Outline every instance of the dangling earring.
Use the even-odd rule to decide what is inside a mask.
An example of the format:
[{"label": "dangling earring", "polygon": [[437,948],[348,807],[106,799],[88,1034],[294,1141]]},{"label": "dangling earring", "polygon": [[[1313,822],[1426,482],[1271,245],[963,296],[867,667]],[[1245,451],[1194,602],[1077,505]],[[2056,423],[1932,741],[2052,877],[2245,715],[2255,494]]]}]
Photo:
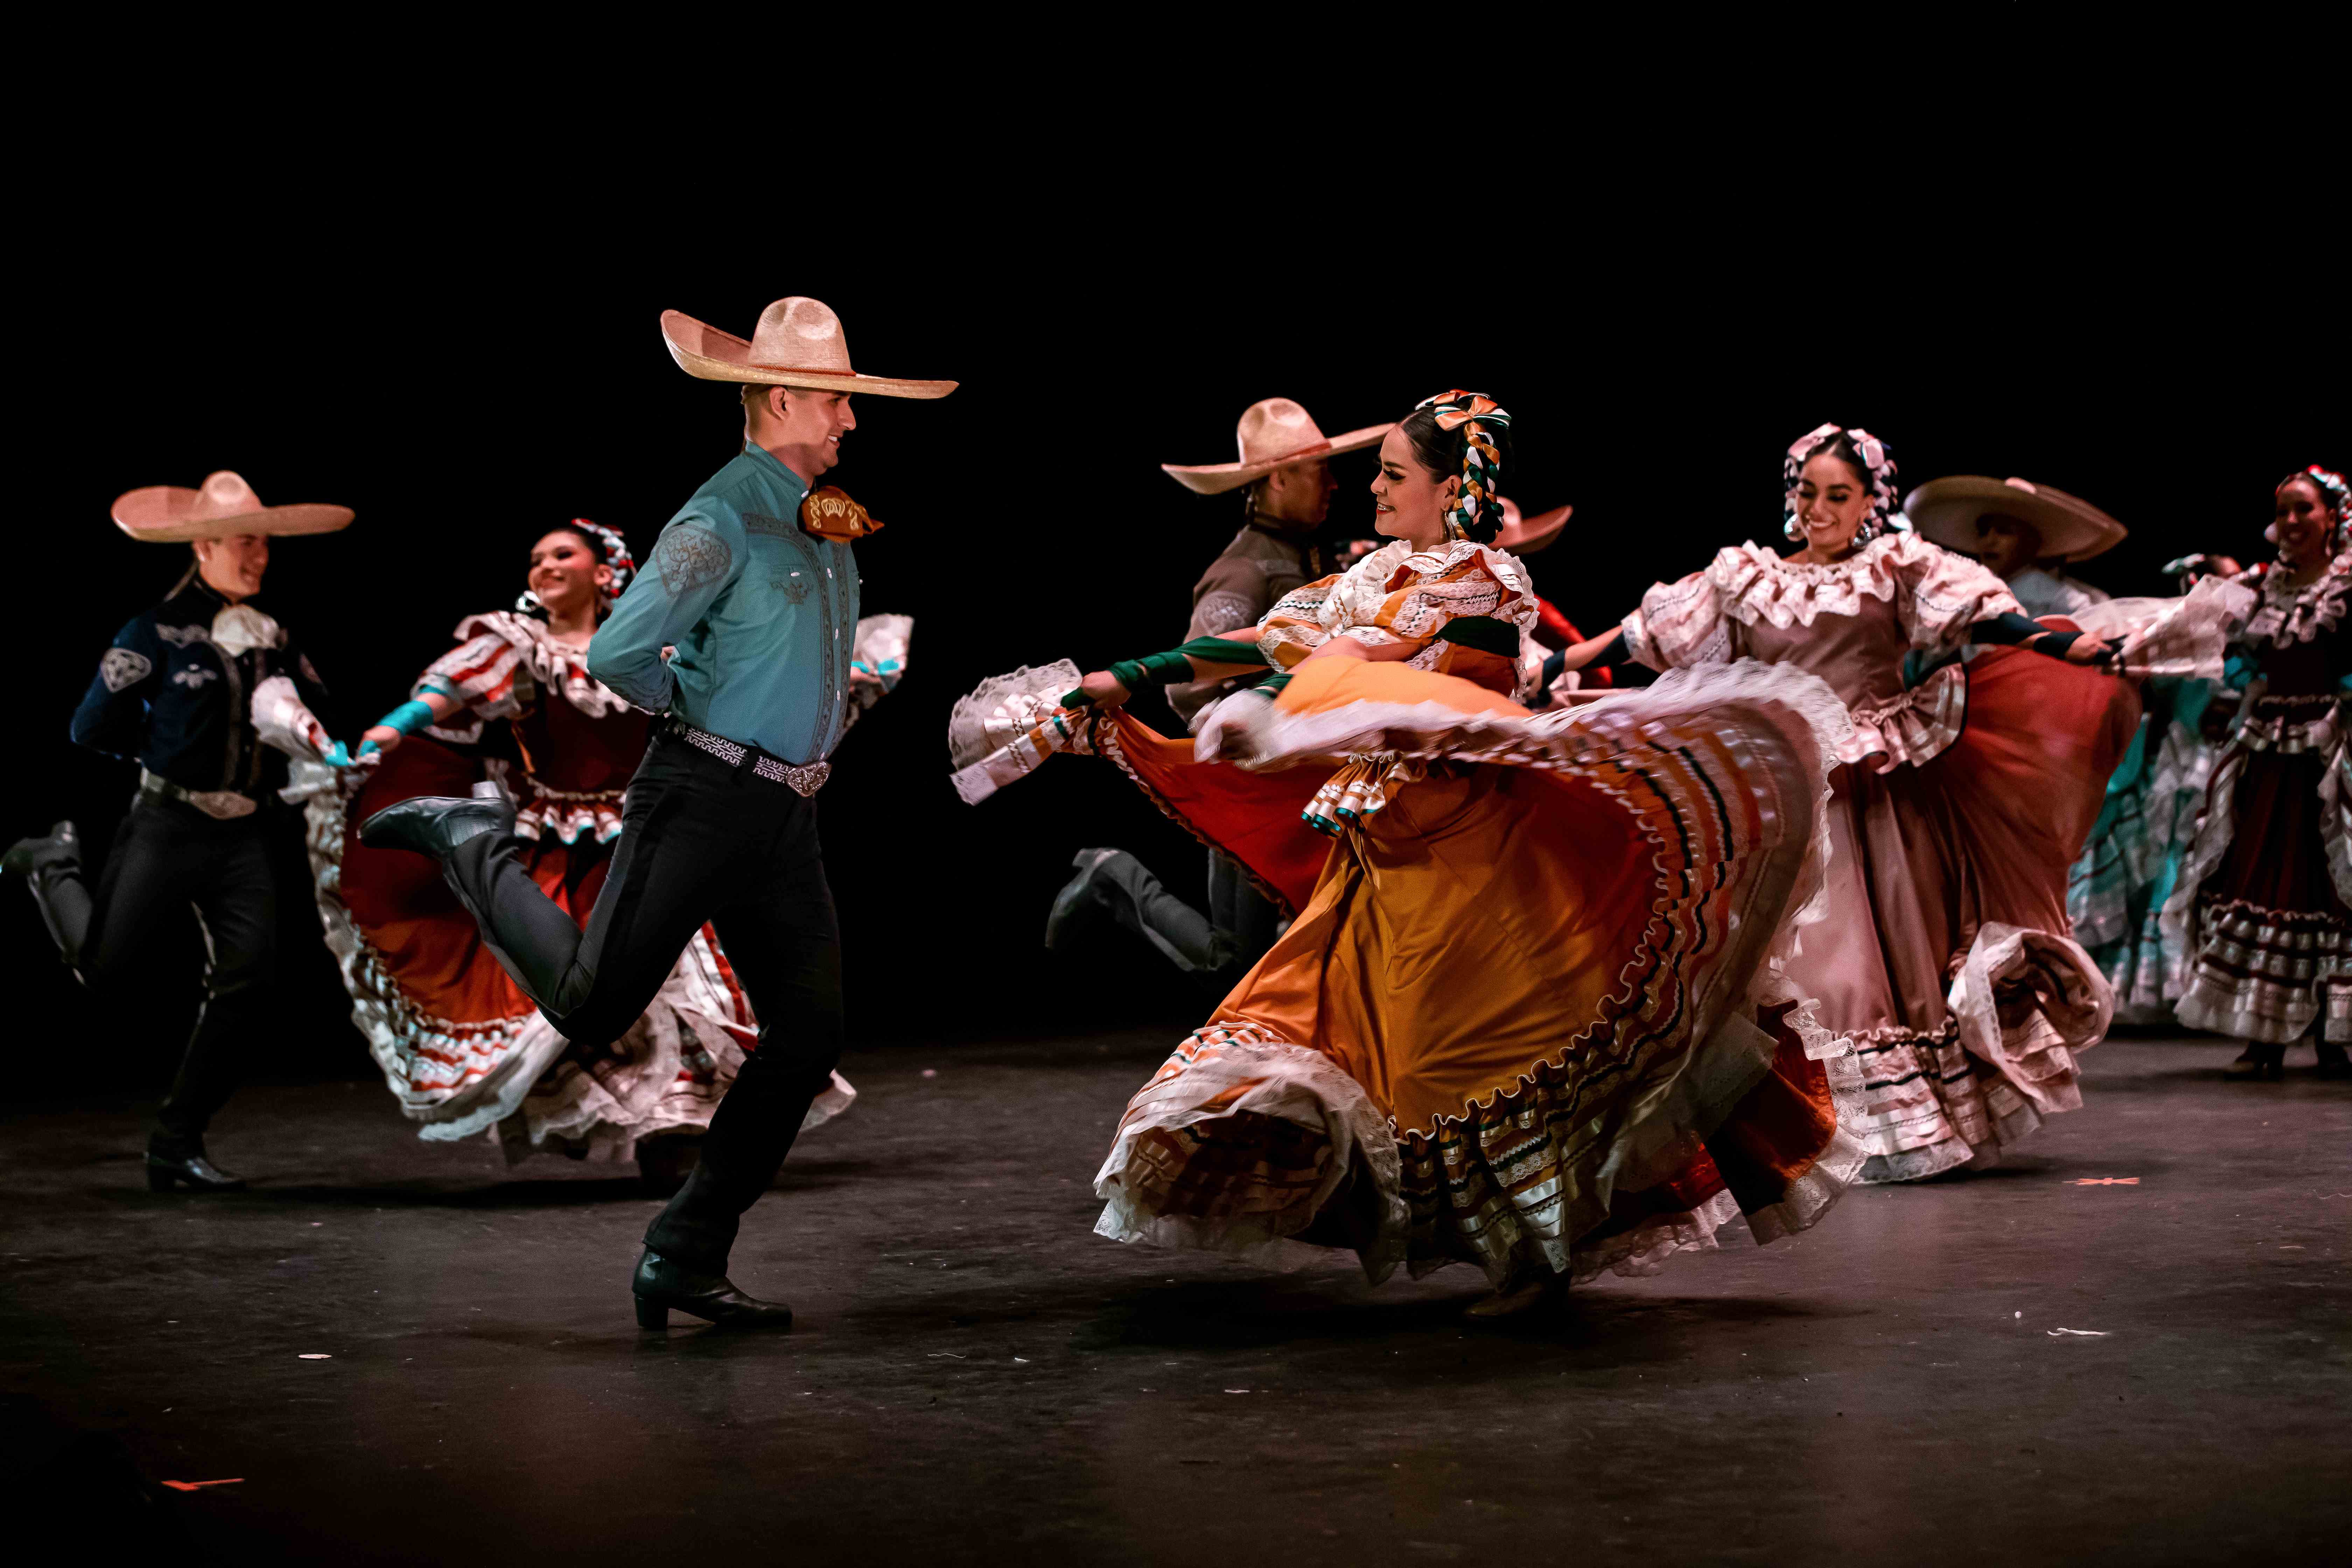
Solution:
[{"label": "dangling earring", "polygon": [[1803,530],[1798,519],[1792,513],[1784,520],[1784,534],[1792,542],[1801,541],[1805,537]]}]

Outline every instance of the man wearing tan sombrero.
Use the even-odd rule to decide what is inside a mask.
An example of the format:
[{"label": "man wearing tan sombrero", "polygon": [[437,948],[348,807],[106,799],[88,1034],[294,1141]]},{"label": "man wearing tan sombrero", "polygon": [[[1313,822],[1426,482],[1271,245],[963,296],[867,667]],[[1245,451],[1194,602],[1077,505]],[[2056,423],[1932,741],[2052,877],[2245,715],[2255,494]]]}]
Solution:
[{"label": "man wearing tan sombrero", "polygon": [[2073,616],[2110,598],[2105,592],[2074,578],[2063,566],[2104,553],[2126,537],[2125,526],[2101,510],[2054,487],[2014,478],[1998,480],[1983,476],[1954,476],[1928,481],[1907,495],[1903,507],[1917,532],[1935,542],[1975,557],[2004,580],[2028,616]]},{"label": "man wearing tan sombrero", "polygon": [[860,588],[851,542],[880,526],[838,489],[813,489],[855,428],[854,395],[936,399],[957,384],[870,377],[852,370],[840,319],[819,300],[793,296],[769,305],[749,342],[671,310],[660,321],[668,353],[690,376],[740,385],[744,447],[676,514],[588,649],[590,673],[638,706],[666,715],[626,794],[623,832],[584,932],[530,878],[506,801],[423,797],[387,808],[361,827],[363,843],[433,854],[503,966],[565,1037],[590,1050],[618,1037],[646,1008],[695,931],[712,923],[761,1022],[758,1042],[713,1117],[696,1170],[648,1230],[633,1288],[640,1326],[663,1328],[672,1308],[725,1325],[788,1329],[791,1309],[736,1291],[726,1273],[740,1215],[772,1181],[816,1095],[829,1084],[842,1038],[840,937],[818,847],[815,800],[846,721]]},{"label": "man wearing tan sombrero", "polygon": [[[1224,636],[1239,627],[1257,626],[1283,595],[1344,567],[1320,537],[1337,486],[1328,469],[1330,458],[1377,445],[1391,426],[1383,423],[1328,437],[1301,404],[1276,396],[1255,403],[1243,413],[1236,427],[1237,461],[1203,465],[1161,464],[1162,469],[1196,495],[1243,493],[1243,526],[1194,586],[1187,640]],[[1172,894],[1133,855],[1114,848],[1088,848],[1074,859],[1076,874],[1057,896],[1048,917],[1045,945],[1056,949],[1081,925],[1104,918],[1133,931],[1187,973],[1218,975],[1252,964],[1275,939],[1279,914],[1229,858],[1210,850],[1206,915]],[[1177,717],[1195,731],[1209,706],[1245,682],[1213,680],[1169,685],[1164,693]]]},{"label": "man wearing tan sombrero", "polygon": [[311,714],[325,696],[311,665],[257,601],[273,537],[339,531],[353,519],[348,508],[320,505],[265,506],[238,475],[222,470],[196,489],[153,487],[127,492],[113,504],[112,518],[126,535],[149,543],[190,543],[195,560],[167,598],[124,626],[104,655],[69,727],[74,742],[139,763],[141,786],[93,890],[85,875],[76,825],[59,821],[48,836],[17,841],[0,863],[26,880],[65,961],[93,992],[137,978],[157,928],[172,910],[194,908],[208,952],[199,1016],[148,1145],[145,1166],[151,1189],[233,1190],[245,1184],[209,1162],[204,1133],[239,1080],[275,963],[276,898],[267,836],[278,816],[275,785],[284,784],[282,758],[261,744],[251,717],[254,694],[266,679],[288,679],[300,697],[299,720],[323,746],[325,732]]}]

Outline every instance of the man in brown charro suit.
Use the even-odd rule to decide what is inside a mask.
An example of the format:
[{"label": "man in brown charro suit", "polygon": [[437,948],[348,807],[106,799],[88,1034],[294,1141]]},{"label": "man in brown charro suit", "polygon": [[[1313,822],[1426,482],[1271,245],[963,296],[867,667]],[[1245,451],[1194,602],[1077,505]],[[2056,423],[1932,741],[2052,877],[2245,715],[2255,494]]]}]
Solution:
[{"label": "man in brown charro suit", "polygon": [[[1330,457],[1376,445],[1391,427],[1381,424],[1327,438],[1301,405],[1286,398],[1268,398],[1245,410],[1237,426],[1238,461],[1202,466],[1162,465],[1163,470],[1196,494],[1221,494],[1245,488],[1244,525],[1196,584],[1186,639],[1223,636],[1258,624],[1284,595],[1345,567],[1321,534],[1336,484],[1328,468]],[[1134,856],[1110,847],[1079,851],[1074,876],[1057,896],[1047,921],[1045,946],[1056,949],[1082,921],[1106,917],[1139,934],[1186,973],[1216,974],[1245,969],[1272,944],[1279,915],[1231,858],[1210,850],[1206,915],[1174,896]],[[1196,731],[1205,711],[1242,682],[1215,680],[1170,685],[1165,695],[1177,716]]]}]

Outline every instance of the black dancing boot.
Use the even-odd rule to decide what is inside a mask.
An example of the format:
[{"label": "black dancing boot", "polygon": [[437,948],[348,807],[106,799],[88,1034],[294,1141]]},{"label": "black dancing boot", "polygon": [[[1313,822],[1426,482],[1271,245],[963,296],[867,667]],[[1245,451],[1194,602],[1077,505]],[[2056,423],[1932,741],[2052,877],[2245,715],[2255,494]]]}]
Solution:
[{"label": "black dancing boot", "polygon": [[2283,1045],[2249,1041],[2243,1053],[2223,1069],[2225,1077],[2237,1081],[2282,1080],[2284,1077],[2284,1058],[2286,1047]]},{"label": "black dancing boot", "polygon": [[1058,892],[1049,910],[1043,942],[1048,951],[1059,950],[1074,931],[1092,919],[1108,913],[1100,875],[1104,863],[1120,852],[1112,849],[1081,849],[1073,862],[1078,871]]},{"label": "black dancing boot", "polygon": [[0,870],[29,878],[54,866],[79,867],[80,852],[78,831],[70,819],[56,822],[49,836],[22,838],[15,843],[0,858]]},{"label": "black dancing boot", "polygon": [[2352,1078],[2352,1059],[2348,1059],[2345,1044],[2322,1041],[2317,1044],[2317,1076],[2324,1079],[2338,1080]]},{"label": "black dancing boot", "polygon": [[1060,890],[1049,912],[1044,945],[1057,951],[1081,925],[1091,920],[1106,917],[1143,938],[1180,969],[1191,973],[1215,973],[1231,964],[1232,939],[1216,929],[1206,917],[1166,890],[1155,876],[1127,852],[1107,848],[1081,849],[1072,861],[1076,873]]},{"label": "black dancing boot", "polygon": [[64,953],[71,954],[78,944],[62,924],[50,895],[52,880],[58,875],[78,872],[81,867],[80,844],[77,828],[69,819],[56,823],[49,836],[19,839],[0,857],[0,870],[26,878],[49,934]]},{"label": "black dancing boot", "polygon": [[647,1248],[644,1251],[633,1281],[636,1320],[641,1330],[667,1329],[668,1310],[677,1310],[722,1327],[774,1331],[790,1330],[793,1318],[791,1308],[783,1304],[759,1300],[740,1292],[723,1274],[697,1273]]},{"label": "black dancing boot", "polygon": [[360,841],[370,847],[409,850],[441,859],[459,845],[480,834],[510,832],[516,816],[512,804],[501,795],[495,797],[419,796],[397,803],[371,816],[360,827]]},{"label": "black dancing boot", "polygon": [[180,1184],[198,1192],[226,1192],[245,1190],[246,1180],[218,1168],[209,1161],[201,1137],[177,1137],[158,1130],[151,1138],[146,1155],[147,1182],[151,1192],[168,1193]]}]

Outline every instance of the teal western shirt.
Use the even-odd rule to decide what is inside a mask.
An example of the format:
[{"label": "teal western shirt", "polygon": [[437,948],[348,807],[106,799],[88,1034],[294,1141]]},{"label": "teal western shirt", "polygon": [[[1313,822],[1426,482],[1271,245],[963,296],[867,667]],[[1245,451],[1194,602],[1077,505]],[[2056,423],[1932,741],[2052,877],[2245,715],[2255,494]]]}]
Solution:
[{"label": "teal western shirt", "polygon": [[[826,757],[843,731],[859,599],[858,573],[850,546],[803,532],[797,514],[808,487],[765,449],[752,446],[718,472],[666,525],[646,567],[633,580],[588,648],[589,671],[632,703],[799,764]],[[665,645],[677,650],[666,665],[659,655]]]}]

